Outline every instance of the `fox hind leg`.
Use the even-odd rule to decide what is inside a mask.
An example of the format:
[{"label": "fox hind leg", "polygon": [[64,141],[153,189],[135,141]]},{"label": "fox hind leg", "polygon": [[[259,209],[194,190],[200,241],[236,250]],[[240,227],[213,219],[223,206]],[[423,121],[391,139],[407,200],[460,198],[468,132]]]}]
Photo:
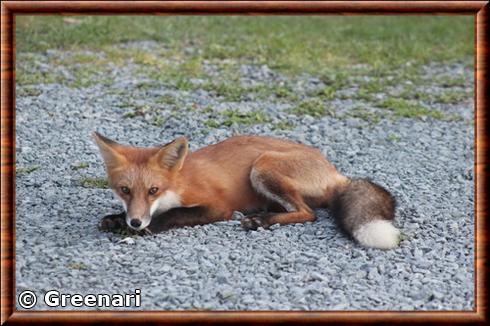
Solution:
[{"label": "fox hind leg", "polygon": [[309,221],[314,221],[316,218],[312,209],[305,203],[301,194],[279,169],[275,169],[269,166],[264,166],[260,160],[264,160],[268,157],[262,157],[256,162],[252,168],[250,178],[253,188],[260,194],[272,202],[280,205],[286,211],[278,213],[261,213],[249,215],[241,220],[242,227],[247,230],[255,230],[259,227],[266,228],[274,224],[280,224],[303,223]]}]

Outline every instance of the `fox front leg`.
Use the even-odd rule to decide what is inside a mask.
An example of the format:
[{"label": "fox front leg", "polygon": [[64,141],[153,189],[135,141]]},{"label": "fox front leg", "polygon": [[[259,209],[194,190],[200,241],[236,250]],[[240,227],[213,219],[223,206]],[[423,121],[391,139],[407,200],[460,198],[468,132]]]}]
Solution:
[{"label": "fox front leg", "polygon": [[203,207],[182,207],[178,208],[174,208],[159,215],[154,217],[148,228],[153,233],[163,232],[170,229],[188,226],[202,225],[229,219],[231,213],[213,210]]},{"label": "fox front leg", "polygon": [[121,212],[123,213],[108,215],[102,218],[98,226],[100,231],[108,231],[112,232],[117,231],[127,230],[129,229],[126,223],[126,212]]},{"label": "fox front leg", "polygon": [[140,231],[136,231],[129,227],[126,222],[126,212],[121,212],[123,213],[108,215],[102,218],[98,225],[100,230],[104,232],[111,232],[125,234],[137,235],[141,235],[152,234],[152,233],[149,229],[145,229]]}]

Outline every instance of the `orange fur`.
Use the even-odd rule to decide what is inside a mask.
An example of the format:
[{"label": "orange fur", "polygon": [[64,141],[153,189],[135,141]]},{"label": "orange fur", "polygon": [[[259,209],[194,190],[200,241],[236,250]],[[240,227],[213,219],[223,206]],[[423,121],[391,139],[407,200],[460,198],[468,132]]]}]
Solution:
[{"label": "orange fur", "polygon": [[[260,179],[268,179],[271,187],[276,186],[286,190],[289,195],[285,197],[282,208],[290,206],[300,212],[308,212],[307,216],[299,214],[289,216],[294,220],[293,216],[301,215],[304,220],[312,220],[310,207],[326,206],[337,187],[347,181],[324,157],[319,150],[298,143],[268,137],[250,136],[236,136],[214,145],[208,146],[194,152],[188,152],[186,139],[181,138],[160,148],[139,148],[120,145],[96,133],[95,137],[106,163],[111,188],[126,202],[129,213],[136,217],[148,215],[152,203],[160,197],[148,194],[149,187],[158,187],[160,196],[170,192],[177,194],[180,201],[180,207],[206,207],[214,215],[213,219],[223,220],[230,219],[234,211],[255,212],[282,203],[273,199],[275,195],[267,195],[268,191],[260,185],[253,185],[251,178],[252,168],[260,172]],[[127,195],[121,192],[121,187],[131,188],[131,194]],[[166,161],[178,160],[174,166]],[[289,218],[277,217],[287,222]]]}]

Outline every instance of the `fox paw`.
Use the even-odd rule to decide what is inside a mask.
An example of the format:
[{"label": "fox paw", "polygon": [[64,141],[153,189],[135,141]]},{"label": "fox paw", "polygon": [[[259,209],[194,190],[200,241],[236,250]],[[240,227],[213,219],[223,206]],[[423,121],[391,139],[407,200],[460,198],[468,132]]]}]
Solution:
[{"label": "fox paw", "polygon": [[125,215],[126,214],[122,213],[120,214],[108,215],[102,218],[98,225],[100,231],[109,231],[122,230],[127,228],[125,220]]},{"label": "fox paw", "polygon": [[244,217],[241,221],[241,225],[244,230],[256,230],[260,227],[267,228],[268,224],[263,216],[257,215],[253,215],[255,216],[250,216]]}]

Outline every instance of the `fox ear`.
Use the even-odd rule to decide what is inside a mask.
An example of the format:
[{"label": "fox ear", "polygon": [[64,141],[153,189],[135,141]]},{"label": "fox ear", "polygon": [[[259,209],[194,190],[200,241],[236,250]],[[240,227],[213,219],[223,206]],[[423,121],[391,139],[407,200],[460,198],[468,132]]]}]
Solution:
[{"label": "fox ear", "polygon": [[179,171],[182,167],[186,156],[188,152],[188,140],[184,137],[180,137],[165,145],[157,152],[156,157],[160,165],[175,171]]},{"label": "fox ear", "polygon": [[97,132],[94,132],[92,135],[95,141],[98,146],[107,168],[111,168],[119,165],[126,160],[123,154],[119,152],[123,146],[116,142],[105,137]]}]

